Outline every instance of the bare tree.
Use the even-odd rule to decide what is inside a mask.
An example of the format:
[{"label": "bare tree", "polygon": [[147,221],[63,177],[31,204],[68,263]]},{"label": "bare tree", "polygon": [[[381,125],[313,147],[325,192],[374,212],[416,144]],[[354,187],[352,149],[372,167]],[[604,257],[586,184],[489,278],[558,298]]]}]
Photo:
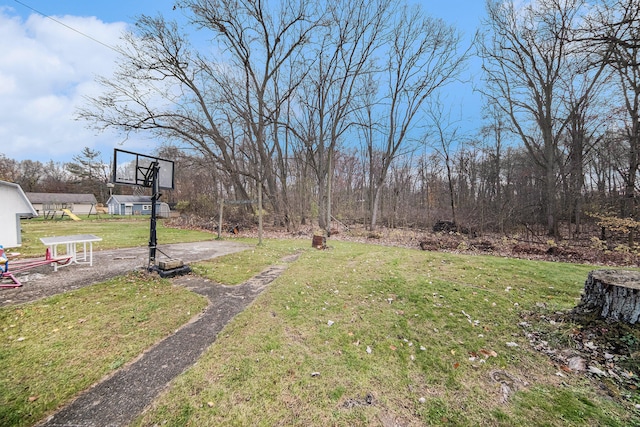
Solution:
[{"label": "bare tree", "polygon": [[264,188],[274,209],[278,211],[277,187],[272,156],[279,153],[275,146],[274,113],[291,94],[292,87],[279,88],[281,72],[301,52],[318,20],[313,4],[301,1],[268,4],[249,0],[184,0],[176,3],[190,15],[191,23],[215,41],[211,54],[195,51],[175,22],[167,22],[161,17],[140,17],[136,24],[136,32],[125,34],[122,60],[114,78],[100,78],[106,94],[90,100],[90,106],[81,111],[80,115],[102,127],[114,127],[125,132],[138,131],[151,133],[163,139],[176,141],[199,152],[213,164],[217,163],[229,174],[236,196],[248,200],[249,195],[241,176],[248,176],[256,182],[259,202],[258,213],[262,219],[261,195]]},{"label": "bare tree", "polygon": [[455,79],[461,70],[466,59],[467,52],[460,52],[460,36],[453,27],[446,25],[443,21],[425,16],[420,8],[404,6],[395,16],[384,53],[386,77],[381,92],[382,101],[379,113],[383,118],[380,122],[380,131],[375,139],[380,142],[378,148],[369,152],[380,151],[382,155],[378,173],[372,179],[370,203],[371,220],[369,229],[374,230],[378,219],[378,212],[381,199],[381,191],[391,165],[398,155],[403,153],[403,148],[408,149],[408,144],[413,139],[412,132],[419,116],[423,105],[436,91]]},{"label": "bare tree", "polygon": [[54,162],[52,160],[44,165],[44,175],[42,179],[40,191],[45,192],[71,192],[72,186],[71,178],[66,169],[66,164]]},{"label": "bare tree", "polygon": [[[627,165],[619,170],[625,183],[621,213],[622,217],[636,219],[638,214],[636,195],[637,175],[640,169],[640,63],[639,59],[640,45],[640,2],[636,0],[605,0],[596,3],[586,18],[584,27],[576,36],[576,40],[582,44],[583,48],[591,54],[600,58],[596,65],[611,70],[617,81],[617,94],[608,93],[610,99],[623,99],[623,105],[612,105],[611,110],[617,112],[619,124],[614,127],[624,130],[623,142],[627,147]],[[629,244],[634,245],[634,231],[629,233]],[[605,116],[602,120],[607,120],[607,124],[613,123],[612,117]],[[601,131],[600,138],[605,135]]]},{"label": "bare tree", "polygon": [[[249,155],[255,167],[245,172],[257,181],[259,218],[262,213],[261,196],[264,185],[268,192],[272,205],[278,212],[276,176],[272,161],[273,155],[282,154],[275,146],[277,129],[269,128],[275,123],[281,107],[295,89],[304,73],[295,82],[290,79],[291,73],[282,73],[284,67],[290,64],[306,45],[318,23],[318,16],[313,9],[316,4],[300,0],[288,2],[274,3],[246,0],[188,0],[179,3],[194,13],[194,22],[213,32],[228,58],[236,67],[238,84],[231,86],[232,90],[226,93],[226,98],[237,115],[244,131],[243,137],[249,141],[246,147],[255,151]],[[288,76],[287,86],[280,88],[278,79],[282,76]],[[300,64],[305,63],[301,57]]]},{"label": "bare tree", "polygon": [[4,154],[0,154],[0,180],[11,182],[15,182],[19,174],[18,169],[18,163],[13,159],[7,158]]},{"label": "bare tree", "polygon": [[[623,127],[628,146],[628,160],[626,169],[623,173],[625,186],[622,216],[637,219],[638,214],[636,197],[638,173],[640,169],[640,23],[640,2],[636,0],[616,0],[605,4],[601,17],[598,36],[605,41],[603,60],[612,67],[618,78],[619,90],[624,101],[624,110],[627,116],[623,120]],[[629,232],[629,245],[634,246],[634,232]]]},{"label": "bare tree", "polygon": [[440,100],[436,100],[428,107],[428,116],[432,130],[431,135],[427,136],[427,139],[433,139],[431,145],[434,150],[443,160],[446,172],[446,178],[448,189],[449,202],[451,218],[452,222],[457,225],[455,188],[453,172],[453,156],[454,143],[461,143],[461,135],[459,135],[459,129],[451,118],[451,112],[445,112],[444,107]]},{"label": "bare tree", "polygon": [[505,210],[506,206],[503,195],[503,182],[502,175],[504,150],[506,145],[505,139],[506,135],[505,117],[501,109],[497,108],[494,104],[489,104],[485,110],[485,120],[486,124],[479,130],[485,144],[485,169],[484,178],[486,182],[484,194],[484,203],[488,208],[488,210],[497,214],[497,229],[504,234]]},{"label": "bare tree", "polygon": [[216,87],[209,78],[213,65],[192,51],[184,35],[179,32],[177,24],[165,21],[162,17],[141,16],[136,23],[136,33],[125,33],[118,68],[113,76],[102,76],[97,79],[104,89],[103,95],[87,99],[87,106],[79,110],[79,116],[89,121],[98,129],[113,128],[126,134],[133,133],[150,134],[162,140],[174,141],[195,150],[214,164],[220,165],[232,178],[235,192],[246,198],[246,192],[234,167],[231,140],[224,111],[215,96],[218,92],[208,90]]},{"label": "bare tree", "polygon": [[[577,51],[572,49],[571,39],[582,19],[584,0],[536,0],[517,8],[512,1],[500,2],[489,0],[487,4],[488,16],[486,24],[489,32],[481,47],[487,88],[485,94],[492,103],[501,108],[510,121],[511,129],[520,138],[532,158],[544,173],[544,208],[548,234],[559,237],[557,186],[559,161],[558,156],[559,145],[571,114],[564,102],[566,93],[562,81],[572,81],[570,62],[577,56]],[[574,110],[585,102],[586,97],[580,97],[577,104],[573,105]]]},{"label": "bare tree", "polygon": [[296,135],[306,153],[306,157],[316,175],[319,198],[319,225],[329,236],[332,213],[332,183],[336,150],[341,139],[353,122],[353,115],[358,106],[355,101],[375,70],[374,55],[380,45],[387,30],[386,26],[396,3],[382,0],[341,0],[328,4],[324,24],[313,41],[312,55],[315,59],[303,84],[300,88],[298,102],[302,108],[297,124],[292,130]]},{"label": "bare tree", "polygon": [[18,175],[15,182],[21,186],[24,191],[29,192],[37,192],[39,188],[44,175],[44,166],[40,161],[24,160],[18,163]]}]

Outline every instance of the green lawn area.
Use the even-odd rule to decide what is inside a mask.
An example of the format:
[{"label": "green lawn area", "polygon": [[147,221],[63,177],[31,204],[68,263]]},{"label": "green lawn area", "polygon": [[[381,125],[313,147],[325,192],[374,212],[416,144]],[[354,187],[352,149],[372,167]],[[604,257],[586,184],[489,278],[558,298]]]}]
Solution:
[{"label": "green lawn area", "polygon": [[0,379],[0,426],[32,426],[46,414],[119,367],[134,359],[145,350],[187,322],[208,304],[205,298],[181,288],[172,286],[170,282],[145,273],[133,273],[106,282],[19,306],[0,308],[0,361],[2,368]]},{"label": "green lawn area", "polygon": [[[619,390],[617,396],[583,374],[561,372],[546,356],[532,349],[519,324],[523,314],[533,311],[551,314],[574,307],[591,266],[478,256],[466,256],[334,241],[326,251],[311,249],[309,240],[266,240],[262,247],[193,265],[194,271],[211,279],[213,283],[238,284],[292,252],[302,254],[248,309],[234,318],[195,366],[177,378],[134,425],[144,426],[255,426],[385,426],[389,425],[524,426],[640,426],[640,418],[632,403],[640,403],[636,390]],[[55,408],[105,375],[132,359],[197,313],[204,305],[203,299],[166,281],[135,274],[34,303],[0,309],[0,362],[3,366],[0,391],[0,425],[23,426],[35,424]],[[86,222],[82,227],[101,226],[105,245],[113,245],[121,223]],[[33,224],[23,227],[29,239],[45,231],[53,235],[74,234]],[[504,389],[495,379],[505,374],[516,380],[506,402],[502,401]],[[197,238],[194,232],[175,230],[175,239]],[[119,241],[118,245],[145,245],[146,239],[140,230],[140,242]],[[127,224],[127,234],[133,237],[135,225]]]},{"label": "green lawn area", "polygon": [[[590,266],[528,261],[485,256],[463,256],[331,241],[330,251],[308,250],[247,310],[234,319],[195,367],[180,377],[136,424],[141,426],[294,425],[304,426],[435,425],[565,426],[570,425],[627,426],[640,422],[629,401],[614,400],[583,375],[563,373],[546,357],[532,350],[520,326],[521,314],[544,304],[549,313],[575,306]],[[518,380],[517,389],[503,404],[501,384],[494,380],[502,371]],[[208,265],[221,275],[244,264],[224,258]],[[264,249],[256,249],[246,262],[264,255],[261,250],[288,243],[267,241]]]},{"label": "green lawn area", "polygon": [[[73,221],[68,219],[60,220],[43,220],[39,218],[21,221],[22,231],[22,246],[12,251],[21,253],[21,257],[36,257],[43,256],[45,252],[45,247],[38,238],[44,237],[79,234],[93,234],[104,239],[94,244],[94,250],[101,250],[127,247],[148,246],[150,222],[149,217],[128,217],[98,218],[93,215],[90,219],[85,217],[80,221]],[[165,227],[164,220],[158,220],[157,225],[157,235],[159,243],[168,244],[182,242],[194,242],[214,239],[215,235],[209,232],[204,232],[196,230],[185,230]]]}]

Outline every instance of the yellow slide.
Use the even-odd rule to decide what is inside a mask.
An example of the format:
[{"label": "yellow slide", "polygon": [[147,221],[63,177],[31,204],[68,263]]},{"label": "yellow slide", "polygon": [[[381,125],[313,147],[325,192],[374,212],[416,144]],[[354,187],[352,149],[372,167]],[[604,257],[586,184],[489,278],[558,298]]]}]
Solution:
[{"label": "yellow slide", "polygon": [[80,218],[74,214],[68,209],[62,209],[63,212],[69,216],[72,220],[76,221],[80,221],[82,219]]}]

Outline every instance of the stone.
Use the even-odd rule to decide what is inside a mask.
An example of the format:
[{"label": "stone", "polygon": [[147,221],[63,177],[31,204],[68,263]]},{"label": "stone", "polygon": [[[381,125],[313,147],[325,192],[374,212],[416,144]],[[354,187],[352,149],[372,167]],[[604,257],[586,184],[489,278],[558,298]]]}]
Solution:
[{"label": "stone", "polygon": [[169,270],[177,268],[184,266],[184,262],[182,260],[176,259],[170,259],[172,260],[163,261],[159,261],[158,263],[158,267],[162,270]]}]

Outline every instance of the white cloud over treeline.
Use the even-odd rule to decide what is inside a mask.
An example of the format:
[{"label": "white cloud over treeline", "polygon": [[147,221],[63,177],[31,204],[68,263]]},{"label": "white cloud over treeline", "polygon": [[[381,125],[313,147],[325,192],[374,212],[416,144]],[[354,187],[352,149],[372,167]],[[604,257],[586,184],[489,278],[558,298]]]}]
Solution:
[{"label": "white cloud over treeline", "polygon": [[105,147],[113,147],[119,140],[116,134],[96,134],[95,130],[88,129],[87,123],[76,119],[76,109],[84,103],[84,97],[98,94],[101,88],[94,82],[96,75],[110,75],[115,66],[117,55],[115,51],[81,34],[85,34],[107,45],[116,46],[122,33],[127,27],[126,23],[105,23],[94,17],[60,16],[52,17],[64,25],[43,16],[34,14],[25,19],[12,12],[12,8],[0,8],[0,153],[17,160],[66,161],[86,147],[102,150],[104,156],[107,160],[110,154]]}]

